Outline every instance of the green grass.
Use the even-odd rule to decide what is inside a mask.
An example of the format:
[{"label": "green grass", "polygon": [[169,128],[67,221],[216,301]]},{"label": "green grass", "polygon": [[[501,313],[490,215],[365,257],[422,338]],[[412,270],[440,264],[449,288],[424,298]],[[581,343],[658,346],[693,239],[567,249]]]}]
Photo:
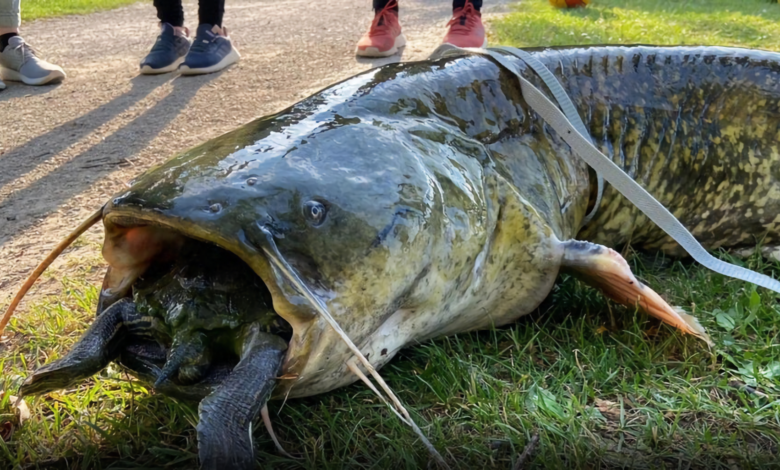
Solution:
[{"label": "green grass", "polygon": [[[535,313],[506,328],[445,338],[404,350],[381,372],[434,444],[451,464],[461,468],[510,468],[535,432],[541,440],[531,462],[538,468],[777,468],[780,433],[780,305],[774,296],[738,281],[726,279],[694,265],[647,254],[631,254],[628,259],[637,274],[671,302],[694,312],[716,343],[713,349],[654,320],[610,302],[572,278],[562,277],[549,297]],[[47,468],[192,468],[196,463],[197,406],[154,394],[113,366],[77,388],[28,400],[33,416],[22,426],[16,426],[7,396],[0,404],[0,468],[36,465]],[[754,1],[732,2],[729,14],[723,1],[695,2],[635,1],[620,9],[618,2],[599,0],[585,11],[551,11],[543,0],[527,0],[521,10],[493,26],[501,42],[525,45],[595,42],[704,42],[779,49],[778,5]],[[279,456],[261,426],[255,434],[259,457],[272,468],[420,468],[429,460],[423,445],[364,386],[355,385],[316,397],[271,404],[277,433],[287,450],[304,458],[295,461]],[[94,257],[71,267],[61,295],[41,301],[11,323],[12,340],[0,347],[0,389],[14,391],[31,369],[64,354],[91,321],[97,290],[84,279],[101,264],[96,246]],[[739,263],[778,277],[780,265],[754,257]],[[623,16],[633,25],[645,24],[643,38],[614,19]],[[739,26],[721,24],[730,14],[742,19]],[[769,38],[757,44],[747,25]]]},{"label": "green grass", "polygon": [[140,0],[23,0],[21,5],[22,11],[22,21],[25,22],[43,18],[57,17],[67,15],[81,15],[116,8],[137,2]]},{"label": "green grass", "polygon": [[[730,463],[753,468],[775,466],[780,427],[780,341],[780,307],[772,295],[689,264],[637,255],[628,258],[639,275],[674,304],[693,309],[717,345],[711,352],[698,340],[683,336],[654,320],[613,304],[572,278],[563,277],[548,300],[534,314],[507,328],[446,338],[405,350],[382,373],[410,409],[438,449],[461,468],[508,468],[533,433],[540,434],[540,447],[534,462],[552,467],[641,466],[658,468],[693,464],[693,468],[725,468]],[[59,468],[191,468],[195,463],[197,406],[156,395],[112,366],[75,389],[29,400],[33,416],[5,442],[0,439],[0,467],[49,461]],[[272,405],[278,435],[288,450],[305,458],[299,462],[278,456],[262,428],[256,434],[261,459],[277,468],[415,468],[427,462],[426,451],[410,432],[364,386],[354,385],[322,396]],[[15,390],[31,368],[58,357],[72,345],[91,318],[97,290],[79,279],[99,263],[95,258],[63,281],[63,296],[34,306],[28,314],[12,320],[13,344],[3,353],[1,389]],[[746,266],[780,276],[780,267],[753,256]],[[0,417],[12,421],[8,400],[0,405]]]},{"label": "green grass", "polygon": [[559,10],[550,6],[547,0],[523,0],[513,12],[492,24],[492,43],[520,46],[587,44],[605,44],[712,45],[735,46],[773,50],[780,50],[780,5],[763,0],[595,0],[586,8]]}]

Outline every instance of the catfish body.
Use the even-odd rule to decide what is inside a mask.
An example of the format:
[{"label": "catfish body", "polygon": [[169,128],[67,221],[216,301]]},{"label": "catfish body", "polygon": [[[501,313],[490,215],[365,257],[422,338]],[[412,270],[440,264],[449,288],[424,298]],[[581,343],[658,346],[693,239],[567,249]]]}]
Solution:
[{"label": "catfish body", "polygon": [[[721,48],[594,48],[583,51],[589,58],[573,51],[544,52],[548,65],[557,62],[561,67],[557,72],[588,124],[594,143],[675,215],[707,249],[753,247],[760,241],[772,250],[780,243],[778,227],[780,210],[780,54],[753,50]],[[676,243],[611,187],[607,186],[598,214],[577,236],[612,246],[629,243],[644,250],[660,250],[671,255],[685,255]]]},{"label": "catfish body", "polygon": [[[384,66],[337,84],[276,115],[263,118],[187,152],[140,177],[129,190],[115,197],[103,211],[107,237],[104,253],[117,279],[129,279],[167,245],[159,231],[210,242],[239,256],[260,276],[272,296],[274,311],[293,327],[283,370],[288,378],[275,390],[279,396],[303,396],[321,393],[356,380],[345,364],[352,354],[270,259],[282,258],[317,296],[373,365],[380,368],[403,346],[437,336],[505,324],[535,309],[548,293],[566,257],[566,241],[578,236],[611,246],[628,242],[678,255],[676,247],[608,187],[596,218],[584,229],[581,222],[595,200],[595,182],[584,163],[524,102],[515,77],[487,58],[470,56]],[[708,248],[749,243],[755,235],[777,240],[778,81],[780,77],[780,55],[748,50],[703,48],[595,47],[535,51],[536,56],[556,74],[573,100],[598,146],[670,208]],[[156,243],[133,244],[137,230]],[[543,87],[537,77],[521,65],[525,77]],[[109,278],[105,287],[118,290]]]}]

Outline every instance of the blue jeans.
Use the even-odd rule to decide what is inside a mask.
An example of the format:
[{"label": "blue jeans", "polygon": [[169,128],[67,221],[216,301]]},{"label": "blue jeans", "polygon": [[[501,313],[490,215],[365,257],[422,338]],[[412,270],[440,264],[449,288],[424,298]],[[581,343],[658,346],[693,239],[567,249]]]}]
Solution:
[{"label": "blue jeans", "polygon": [[18,28],[21,24],[20,1],[22,0],[0,0],[0,27],[5,28]]}]

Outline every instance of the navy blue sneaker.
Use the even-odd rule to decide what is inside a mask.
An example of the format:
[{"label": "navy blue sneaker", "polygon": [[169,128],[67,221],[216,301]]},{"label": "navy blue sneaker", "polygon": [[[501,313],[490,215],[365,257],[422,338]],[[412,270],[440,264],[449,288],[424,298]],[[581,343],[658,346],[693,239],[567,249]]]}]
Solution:
[{"label": "navy blue sneaker", "polygon": [[227,34],[227,30],[215,25],[199,24],[197,33],[192,45],[184,61],[179,68],[180,72],[184,75],[191,75],[204,74],[216,72],[238,61],[241,56],[232,44]]},{"label": "navy blue sneaker", "polygon": [[[176,34],[173,26],[167,23],[162,23],[161,28],[162,30],[150,52],[143,60],[140,65],[141,69],[141,74],[158,74],[171,72],[176,70],[182,62],[190,49],[190,41],[188,37]],[[189,34],[185,27],[185,34]]]}]

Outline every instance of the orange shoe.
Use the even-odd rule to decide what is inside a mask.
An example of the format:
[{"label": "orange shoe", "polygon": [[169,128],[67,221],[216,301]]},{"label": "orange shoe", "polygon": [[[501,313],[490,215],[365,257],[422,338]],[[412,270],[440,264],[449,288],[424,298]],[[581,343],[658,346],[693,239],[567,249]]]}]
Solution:
[{"label": "orange shoe", "polygon": [[468,47],[483,48],[487,46],[487,41],[484,27],[481,20],[481,13],[475,9],[469,0],[464,7],[454,10],[453,16],[447,25],[449,29],[442,42],[448,44],[464,48]]},{"label": "orange shoe", "polygon": [[393,55],[397,53],[399,48],[405,45],[405,40],[398,17],[398,12],[393,9],[397,7],[397,1],[391,0],[381,11],[377,12],[373,20],[369,29],[358,42],[356,50],[356,55],[366,57],[384,57]]}]

